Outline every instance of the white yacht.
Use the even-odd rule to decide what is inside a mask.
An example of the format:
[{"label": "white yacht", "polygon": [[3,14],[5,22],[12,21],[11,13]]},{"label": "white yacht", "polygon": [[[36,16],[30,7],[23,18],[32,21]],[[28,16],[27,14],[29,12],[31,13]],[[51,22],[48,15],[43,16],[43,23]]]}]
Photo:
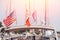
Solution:
[{"label": "white yacht", "polygon": [[8,39],[13,40],[58,40],[57,33],[55,29],[56,28],[49,26],[51,27],[45,26],[29,26],[31,27],[23,26],[19,26],[15,27],[11,27],[7,29],[5,29],[6,32],[13,33],[15,35],[11,35],[11,33],[9,37],[5,37],[5,40],[10,40]]}]

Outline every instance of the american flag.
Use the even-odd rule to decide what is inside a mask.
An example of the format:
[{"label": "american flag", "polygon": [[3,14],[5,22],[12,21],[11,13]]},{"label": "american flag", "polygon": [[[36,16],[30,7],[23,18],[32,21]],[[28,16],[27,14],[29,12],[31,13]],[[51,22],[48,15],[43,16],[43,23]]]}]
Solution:
[{"label": "american flag", "polygon": [[15,12],[16,11],[13,11],[6,17],[7,18],[3,20],[4,23],[7,28],[9,26],[16,21]]}]

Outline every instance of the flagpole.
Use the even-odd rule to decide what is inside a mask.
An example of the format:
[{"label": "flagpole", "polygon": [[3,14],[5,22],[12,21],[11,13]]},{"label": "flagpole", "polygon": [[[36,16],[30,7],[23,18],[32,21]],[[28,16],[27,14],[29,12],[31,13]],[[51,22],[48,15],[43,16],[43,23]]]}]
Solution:
[{"label": "flagpole", "polygon": [[30,17],[31,10],[30,9],[30,0],[28,0],[28,17]]},{"label": "flagpole", "polygon": [[[4,17],[7,17],[7,13],[11,11],[10,10],[11,6],[10,8],[11,1],[9,0],[8,4],[7,3],[6,12],[5,10],[6,16]],[[9,6],[7,5],[9,4]],[[7,10],[8,8],[8,12]],[[6,28],[7,28],[7,27],[6,26]]]},{"label": "flagpole", "polygon": [[44,16],[45,20],[45,25],[44,23],[45,27],[47,23],[46,24],[47,18],[47,11],[46,6],[47,8],[46,0],[45,1],[45,18]]},{"label": "flagpole", "polygon": [[36,26],[37,24],[37,13],[35,7],[35,0],[34,2],[34,10],[36,14]]},{"label": "flagpole", "polygon": [[26,21],[27,17],[30,17],[29,13],[30,15],[30,0],[27,0],[27,4],[25,4],[26,11],[25,18]]},{"label": "flagpole", "polygon": [[[30,5],[30,0],[29,1],[29,13],[28,17],[29,15],[29,20],[30,20],[30,12],[31,14]],[[30,21],[29,21],[29,22],[30,22]]]},{"label": "flagpole", "polygon": [[[45,26],[48,25],[49,27],[50,22],[49,24],[49,18],[47,12],[48,12],[47,10],[48,6],[47,8],[48,4],[47,6],[48,3],[48,0],[45,0]],[[47,23],[48,21],[48,24]]]},{"label": "flagpole", "polygon": [[[17,25],[17,21],[16,10],[14,8],[16,20],[16,27]],[[11,12],[11,8],[12,0],[10,0],[10,5],[9,12]]]},{"label": "flagpole", "polygon": [[26,12],[25,16],[26,20],[25,24],[29,29],[30,25],[29,19],[30,15],[30,0],[27,0],[26,8],[27,6],[26,11]]}]

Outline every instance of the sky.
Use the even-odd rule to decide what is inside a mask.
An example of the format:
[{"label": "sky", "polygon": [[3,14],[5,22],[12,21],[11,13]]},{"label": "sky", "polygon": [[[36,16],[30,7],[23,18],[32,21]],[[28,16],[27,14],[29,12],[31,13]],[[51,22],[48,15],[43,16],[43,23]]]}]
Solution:
[{"label": "sky", "polygon": [[[30,12],[29,16],[30,14],[30,19],[31,25],[41,25],[41,21],[44,21],[45,7],[45,0],[30,0]],[[60,0],[48,0],[47,3],[46,12],[47,10],[47,21],[49,24],[54,26],[57,30],[58,31],[60,31],[60,17],[59,19],[60,15]],[[11,3],[11,11],[14,10],[16,11],[17,25],[24,25],[25,24],[25,20],[26,8],[28,8],[28,1],[26,0],[12,0]],[[10,0],[0,0],[0,21],[2,21],[2,24],[5,26],[3,22],[3,19],[7,17],[6,16],[10,15],[9,14],[10,6]],[[33,21],[32,16],[33,11],[34,12],[35,9],[37,13],[37,24]],[[10,26],[16,26],[16,22],[15,22]]]}]

